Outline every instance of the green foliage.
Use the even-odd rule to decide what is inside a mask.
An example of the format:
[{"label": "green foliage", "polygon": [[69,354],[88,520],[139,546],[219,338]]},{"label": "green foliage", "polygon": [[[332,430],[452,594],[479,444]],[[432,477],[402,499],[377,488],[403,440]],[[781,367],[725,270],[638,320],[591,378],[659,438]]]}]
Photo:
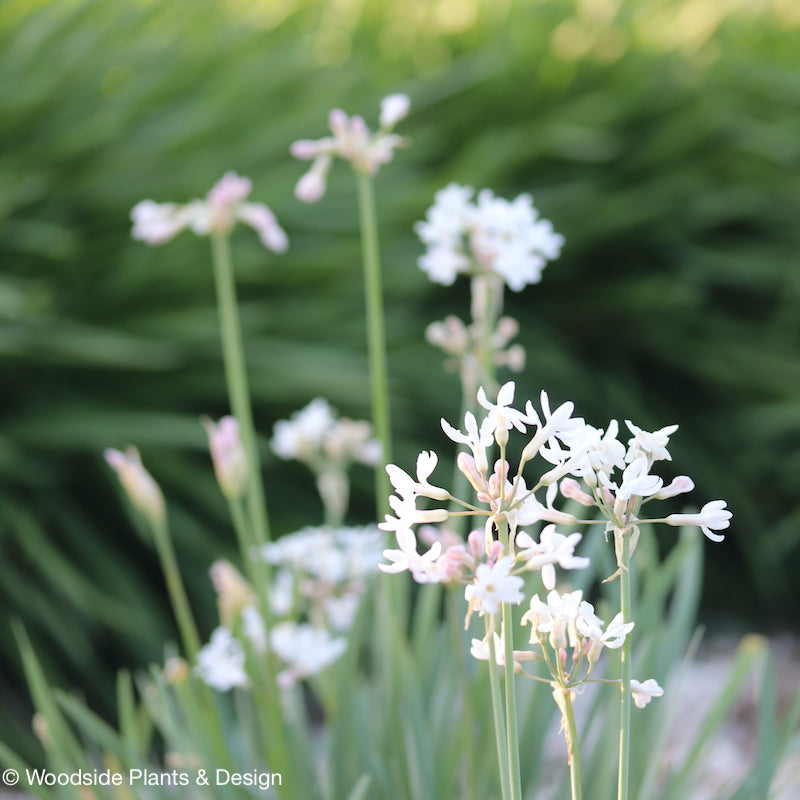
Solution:
[{"label": "green foliage", "polygon": [[[726,497],[736,517],[728,540],[709,565],[709,603],[756,623],[796,607],[800,463],[794,450],[800,421],[797,318],[800,188],[800,128],[795,64],[798,21],[780,1],[728,12],[723,4],[629,0],[620,4],[545,2],[264,3],[110,0],[41,4],[12,0],[0,7],[0,186],[0,383],[5,389],[0,405],[0,557],[0,656],[13,681],[21,677],[8,619],[22,617],[42,660],[57,683],[108,688],[107,666],[160,660],[161,642],[173,634],[150,540],[130,529],[100,452],[135,440],[169,498],[176,545],[197,615],[211,626],[206,565],[234,544],[209,468],[199,415],[226,413],[207,243],[189,237],[158,251],[129,241],[128,210],[141,198],[182,201],[203,194],[227,168],[249,175],[291,235],[290,254],[268,260],[253,238],[241,233],[234,244],[258,428],[266,438],[274,420],[322,394],[348,416],[367,416],[368,399],[354,192],[343,170],[336,171],[326,200],[311,209],[294,202],[290,190],[303,168],[286,154],[292,139],[324,134],[327,109],[338,104],[373,121],[380,95],[400,89],[412,95],[414,113],[404,128],[412,144],[378,179],[398,463],[407,463],[424,444],[438,415],[457,416],[455,378],[439,376],[438,357],[421,339],[426,323],[447,313],[463,313],[464,291],[433,288],[413,263],[421,250],[410,229],[448,180],[490,187],[506,197],[527,190],[569,242],[561,260],[547,269],[543,284],[511,300],[508,311],[521,320],[530,362],[519,391],[531,395],[544,385],[556,399],[572,398],[597,425],[618,412],[650,429],[680,420],[675,461],[689,463],[701,497]],[[267,490],[277,533],[308,523],[306,489],[296,471],[266,458]],[[356,515],[369,519],[370,477],[364,473],[355,489]],[[373,791],[354,774],[342,794]]]}]

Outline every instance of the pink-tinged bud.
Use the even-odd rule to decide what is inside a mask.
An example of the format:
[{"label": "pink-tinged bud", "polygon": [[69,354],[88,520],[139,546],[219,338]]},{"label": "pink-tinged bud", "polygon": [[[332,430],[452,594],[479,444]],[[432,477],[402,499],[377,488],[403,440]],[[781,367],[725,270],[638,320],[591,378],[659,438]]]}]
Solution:
[{"label": "pink-tinged bud", "polygon": [[162,492],[155,481],[142,464],[139,452],[135,447],[129,446],[125,453],[112,449],[105,450],[104,457],[111,468],[116,472],[125,491],[130,501],[148,520],[154,526],[161,525],[165,521],[166,515],[165,504]]},{"label": "pink-tinged bud", "polygon": [[492,564],[504,556],[505,552],[505,548],[501,542],[497,540],[493,540],[487,549],[487,560]]},{"label": "pink-tinged bud", "polygon": [[678,476],[667,486],[662,489],[655,495],[655,499],[666,499],[674,496],[692,491],[694,488],[694,482],[687,476]]},{"label": "pink-tinged bud", "polygon": [[209,445],[217,479],[224,495],[231,500],[240,499],[246,491],[248,479],[248,466],[247,457],[240,437],[238,420],[231,416],[225,416],[216,424],[206,417],[201,421],[209,437]]},{"label": "pink-tinged bud", "polygon": [[565,478],[560,483],[559,487],[562,495],[567,498],[572,499],[585,506],[590,507],[595,505],[594,499],[580,488],[578,482],[570,478]]},{"label": "pink-tinged bud", "polygon": [[565,647],[560,647],[557,654],[558,662],[562,672],[566,672],[567,653]]},{"label": "pink-tinged bud", "polygon": [[481,476],[476,467],[474,457],[468,453],[460,452],[457,457],[457,467],[465,476],[473,488],[477,492],[484,492],[488,489],[485,479]]},{"label": "pink-tinged bud", "polygon": [[239,614],[247,607],[254,604],[255,598],[252,588],[234,566],[226,560],[218,560],[211,565],[210,572],[211,579],[218,597],[218,605],[221,624],[225,627],[231,627]]},{"label": "pink-tinged bud", "polygon": [[485,551],[485,541],[484,532],[480,530],[472,530],[467,537],[469,552],[477,562],[481,560]]},{"label": "pink-tinged bud", "polygon": [[328,171],[332,162],[331,155],[321,155],[315,159],[309,171],[300,178],[295,188],[295,195],[300,202],[313,203],[318,202],[324,194],[326,190],[326,181]]},{"label": "pink-tinged bud", "polygon": [[387,96],[381,101],[380,120],[380,127],[389,129],[395,126],[398,122],[406,117],[410,108],[410,99],[407,95],[398,93]]}]

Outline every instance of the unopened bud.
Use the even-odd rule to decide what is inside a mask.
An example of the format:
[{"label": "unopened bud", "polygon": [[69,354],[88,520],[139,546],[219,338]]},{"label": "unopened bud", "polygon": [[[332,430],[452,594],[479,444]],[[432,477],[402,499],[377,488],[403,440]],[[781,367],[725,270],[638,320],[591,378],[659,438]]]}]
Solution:
[{"label": "unopened bud", "polygon": [[398,93],[387,96],[381,102],[380,118],[379,121],[381,128],[388,129],[392,128],[401,120],[407,116],[410,108],[410,100],[407,95]]},{"label": "unopened bud", "polygon": [[211,579],[218,596],[218,606],[221,625],[225,627],[231,627],[237,615],[245,608],[255,602],[252,588],[235,567],[229,562],[225,560],[218,560],[211,565],[210,572]]},{"label": "unopened bud", "polygon": [[580,489],[578,482],[570,478],[565,478],[560,483],[559,487],[562,495],[567,498],[574,500],[585,506],[590,507],[595,505],[594,499],[587,493]]},{"label": "unopened bud", "polygon": [[124,453],[113,449],[105,449],[104,456],[108,464],[116,472],[131,503],[154,525],[162,525],[166,517],[165,503],[162,492],[153,478],[143,466],[139,452],[135,447],[129,446]]},{"label": "unopened bud", "polygon": [[202,422],[209,436],[209,445],[217,479],[224,495],[229,499],[233,500],[241,498],[247,489],[248,471],[247,457],[240,437],[238,421],[233,416],[224,416],[217,424],[205,417]]},{"label": "unopened bud", "polygon": [[183,658],[177,657],[172,657],[167,660],[164,666],[163,673],[164,678],[167,683],[173,685],[181,684],[189,677],[190,671],[189,665]]},{"label": "unopened bud", "polygon": [[657,499],[665,499],[694,490],[694,482],[687,476],[678,476],[673,481],[658,492],[654,497]]}]

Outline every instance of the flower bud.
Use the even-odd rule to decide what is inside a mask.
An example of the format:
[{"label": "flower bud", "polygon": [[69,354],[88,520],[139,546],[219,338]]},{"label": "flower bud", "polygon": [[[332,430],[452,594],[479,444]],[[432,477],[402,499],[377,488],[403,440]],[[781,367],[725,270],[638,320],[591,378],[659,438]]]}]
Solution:
[{"label": "flower bud", "polygon": [[245,608],[254,603],[253,591],[249,584],[232,564],[225,560],[218,560],[213,563],[210,569],[211,579],[218,597],[218,604],[220,620],[223,627],[231,627],[237,615]]},{"label": "flower bud", "polygon": [[594,499],[587,493],[580,489],[578,482],[570,478],[565,478],[560,483],[560,487],[561,494],[565,497],[576,501],[585,506],[590,507],[595,505]]},{"label": "flower bud", "polygon": [[209,436],[209,445],[217,479],[224,495],[231,500],[240,499],[246,491],[248,479],[248,468],[247,457],[240,437],[238,421],[233,416],[225,416],[216,424],[206,417],[201,421]]},{"label": "flower bud", "polygon": [[143,466],[138,449],[129,445],[125,453],[112,449],[105,450],[104,456],[108,464],[117,474],[130,501],[148,520],[153,525],[160,525],[165,521],[166,515],[165,504],[162,492],[155,481]]},{"label": "flower bud", "polygon": [[387,96],[381,102],[380,118],[379,120],[381,128],[390,129],[394,127],[398,122],[407,116],[410,108],[410,100],[407,95],[398,93]]},{"label": "flower bud", "polygon": [[654,495],[654,499],[665,499],[694,490],[694,482],[687,476],[678,476],[667,486]]},{"label": "flower bud", "polygon": [[175,685],[183,683],[189,677],[190,671],[189,665],[183,658],[177,657],[172,657],[167,660],[164,666],[163,673],[163,677],[168,684]]},{"label": "flower bud", "polygon": [[310,170],[300,178],[295,188],[295,195],[300,202],[310,203],[314,203],[320,200],[326,191],[326,182],[327,172],[330,166],[330,156],[320,156],[314,161]]}]

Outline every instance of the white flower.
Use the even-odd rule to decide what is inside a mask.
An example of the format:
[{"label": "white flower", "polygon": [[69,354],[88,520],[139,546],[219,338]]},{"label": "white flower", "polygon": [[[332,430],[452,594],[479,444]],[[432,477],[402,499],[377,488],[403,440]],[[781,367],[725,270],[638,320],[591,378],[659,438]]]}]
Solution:
[{"label": "white flower", "polygon": [[575,548],[582,538],[581,534],[576,532],[566,536],[555,531],[555,525],[547,525],[541,532],[538,543],[534,541],[530,535],[524,532],[517,534],[516,541],[517,548],[522,548],[518,553],[518,557],[525,562],[525,568],[531,570],[541,569],[542,580],[546,589],[551,590],[555,588],[555,572],[554,565],[558,564],[562,569],[580,569],[588,567],[591,561],[587,558],[574,556]]},{"label": "white flower", "polygon": [[434,568],[435,562],[441,553],[442,547],[440,542],[435,542],[425,554],[420,555],[417,551],[417,540],[410,528],[398,528],[395,533],[399,549],[386,549],[382,555],[391,563],[378,565],[380,570],[387,573],[396,573],[408,570],[418,583],[438,582],[440,577]]},{"label": "white flower", "polygon": [[512,427],[523,433],[526,431],[526,425],[531,423],[525,413],[510,407],[514,399],[515,385],[514,381],[509,381],[499,389],[496,404],[489,402],[482,387],[478,388],[477,399],[479,404],[489,412],[486,419],[485,424],[491,427],[495,439],[499,442],[501,438],[508,439],[507,433]]},{"label": "white flower", "polygon": [[630,462],[644,455],[651,462],[659,460],[671,460],[671,456],[666,448],[670,435],[678,429],[678,425],[670,425],[651,433],[644,431],[626,419],[626,425],[634,436],[628,443],[628,451],[626,455],[626,461]]},{"label": "white flower", "polygon": [[446,435],[454,442],[465,444],[472,450],[475,461],[475,468],[479,474],[484,474],[488,469],[488,460],[486,448],[492,446],[494,439],[494,431],[492,421],[488,416],[483,420],[479,430],[475,416],[468,411],[465,415],[465,422],[466,434],[454,428],[445,420],[441,418],[441,425]]},{"label": "white flower", "polygon": [[603,647],[617,649],[622,646],[626,637],[634,627],[634,622],[624,623],[622,614],[618,613],[603,631],[603,621],[594,612],[593,606],[585,601],[580,604],[576,625],[579,632],[590,640],[587,658],[590,663],[596,662]]},{"label": "white flower", "polygon": [[333,410],[324,398],[315,398],[304,408],[292,414],[289,420],[280,420],[275,423],[271,445],[274,452],[282,459],[299,459],[317,472],[335,468],[339,470],[353,460],[373,467],[380,459],[380,445],[372,436],[372,428],[368,422],[335,417]]},{"label": "white flower", "polygon": [[569,646],[574,647],[579,638],[576,624],[582,600],[582,591],[560,594],[554,589],[548,593],[546,603],[542,602],[537,594],[531,598],[529,611],[522,616],[522,624],[532,624],[531,643],[536,643],[540,641],[539,633],[548,634],[551,647],[556,650]]},{"label": "white flower", "polygon": [[720,542],[724,540],[725,536],[712,533],[713,530],[723,530],[729,527],[732,513],[726,509],[727,503],[722,500],[715,500],[705,504],[698,514],[671,514],[664,521],[671,526],[692,525],[699,526],[707,537],[713,541]]},{"label": "white flower", "polygon": [[203,681],[212,688],[224,692],[236,687],[246,687],[249,683],[245,668],[245,653],[240,643],[227,628],[219,627],[213,631],[209,643],[200,649],[197,656],[198,662],[194,670]]},{"label": "white flower", "polygon": [[635,680],[630,680],[630,686],[632,695],[634,702],[638,708],[643,708],[650,702],[653,697],[659,697],[663,695],[664,691],[654,679],[649,679],[643,682]]},{"label": "white flower", "polygon": [[281,459],[291,459],[308,460],[320,446],[323,437],[334,421],[333,413],[327,401],[322,398],[315,398],[303,409],[292,414],[290,420],[280,420],[276,422],[273,431],[273,437],[270,443],[272,449]]},{"label": "white flower", "polygon": [[415,224],[415,231],[428,249],[419,260],[419,265],[433,281],[449,285],[459,273],[492,274],[502,278],[513,291],[520,291],[527,284],[538,282],[547,261],[558,257],[564,238],[554,232],[550,222],[539,218],[530,196],[524,193],[511,202],[494,196],[492,192],[485,189],[478,193],[477,202],[472,202],[473,188],[451,184],[435,194],[433,206],[427,212],[425,221]]},{"label": "white flower", "polygon": [[576,456],[571,462],[570,473],[575,476],[584,478],[590,486],[596,486],[599,474],[609,477],[615,469],[625,469],[625,446],[617,439],[618,431],[618,424],[616,420],[611,420],[605,432],[590,425],[585,425],[581,433],[582,439],[572,442],[572,449]]},{"label": "white flower", "polygon": [[524,597],[521,591],[524,582],[521,577],[509,575],[510,571],[513,566],[513,559],[509,556],[504,556],[493,564],[484,563],[477,566],[475,581],[466,587],[465,596],[469,603],[471,609],[477,607],[481,614],[494,614],[499,611],[503,603],[516,604],[521,603]]},{"label": "white flower", "polygon": [[202,421],[208,435],[211,454],[217,480],[225,496],[231,499],[237,499],[242,497],[247,487],[248,469],[247,457],[240,437],[238,421],[232,416],[225,416],[216,423],[206,417]]},{"label": "white flower", "polygon": [[242,628],[244,636],[249,640],[254,650],[258,653],[264,653],[267,648],[267,636],[263,618],[257,608],[251,605],[243,609],[242,614]]},{"label": "white flower", "polygon": [[158,485],[143,465],[137,448],[129,446],[124,453],[110,448],[104,451],[104,457],[111,468],[116,472],[125,491],[131,503],[148,518],[151,524],[158,525],[164,521],[166,514],[164,497]]},{"label": "white flower", "polygon": [[241,221],[256,230],[265,247],[275,252],[284,252],[288,246],[288,239],[272,212],[264,203],[244,203],[252,188],[251,180],[228,171],[208,193],[205,200],[196,200],[184,205],[171,203],[159,204],[149,200],[142,201],[133,208],[131,215],[134,224],[132,234],[133,238],[153,245],[164,244],[188,226],[198,235],[217,234],[229,234],[236,221]]},{"label": "white flower", "polygon": [[269,640],[271,648],[288,667],[276,676],[279,684],[282,688],[288,688],[301,679],[320,672],[339,658],[346,649],[347,643],[343,637],[334,637],[325,629],[312,626],[308,624],[296,624],[292,622],[283,622],[271,628]]},{"label": "white flower", "polygon": [[616,491],[616,497],[620,500],[629,500],[632,496],[643,497],[649,497],[658,493],[663,485],[663,479],[649,474],[649,464],[646,458],[640,457],[629,464],[623,472],[621,485],[607,480],[601,473],[601,482],[609,488]]},{"label": "white flower", "polygon": [[[490,657],[489,639],[488,636],[483,639],[472,639],[470,652],[473,657],[478,660],[489,661]],[[505,641],[504,637],[493,631],[491,634],[495,653],[495,662],[500,666],[505,666],[506,661],[505,648]],[[513,651],[514,672],[522,672],[522,666],[517,662],[531,660],[536,658],[535,654],[529,651]]]},{"label": "white flower", "polygon": [[447,500],[451,496],[447,490],[433,486],[427,481],[435,468],[439,458],[434,451],[422,451],[417,458],[417,481],[413,480],[405,471],[393,464],[387,465],[386,470],[397,493],[404,498],[419,496],[440,500]]}]

